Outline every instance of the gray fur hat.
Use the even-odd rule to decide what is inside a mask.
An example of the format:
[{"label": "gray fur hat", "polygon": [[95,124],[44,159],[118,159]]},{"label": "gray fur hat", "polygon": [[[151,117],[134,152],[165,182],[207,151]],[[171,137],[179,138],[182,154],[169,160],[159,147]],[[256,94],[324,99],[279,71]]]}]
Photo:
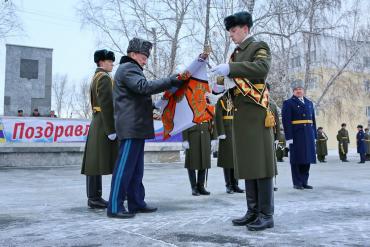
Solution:
[{"label": "gray fur hat", "polygon": [[129,45],[127,49],[127,53],[133,52],[140,53],[148,57],[150,56],[150,54],[152,47],[152,43],[146,40],[145,40],[138,38],[135,37],[129,41]]},{"label": "gray fur hat", "polygon": [[298,79],[293,81],[292,80],[291,86],[292,90],[294,90],[298,88],[304,88],[304,84],[303,80]]}]

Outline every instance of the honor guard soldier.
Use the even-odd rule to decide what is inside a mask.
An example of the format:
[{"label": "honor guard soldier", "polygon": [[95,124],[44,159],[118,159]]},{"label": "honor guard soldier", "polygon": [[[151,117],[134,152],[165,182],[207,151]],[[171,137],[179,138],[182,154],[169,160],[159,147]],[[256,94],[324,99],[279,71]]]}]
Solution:
[{"label": "honor guard soldier", "polygon": [[366,161],[370,161],[370,137],[369,128],[365,128],[365,137],[364,137],[366,149]]},{"label": "honor guard soldier", "polygon": [[117,155],[118,145],[116,138],[116,131],[114,125],[114,115],[112,95],[112,91],[113,81],[109,73],[112,71],[115,58],[113,51],[103,50],[99,50],[94,53],[94,61],[98,67],[96,70],[90,86],[90,98],[93,114],[90,126],[84,153],[81,173],[86,175],[86,183],[88,202],[88,206],[92,208],[106,208],[108,203],[102,197],[102,175],[107,175],[112,173]]},{"label": "honor guard soldier", "polygon": [[196,125],[182,132],[183,141],[182,145],[185,150],[185,167],[188,171],[188,174],[193,196],[206,195],[210,195],[210,192],[205,189],[207,176],[208,176],[208,171],[211,167],[211,150],[215,151],[216,140],[212,140],[213,133],[211,123],[207,121]]},{"label": "honor guard soldier", "polygon": [[320,127],[317,129],[316,150],[317,154],[317,158],[319,161],[320,162],[326,163],[326,162],[325,158],[328,153],[327,148],[327,142],[328,138],[324,131],[322,127]]},{"label": "honor guard soldier", "polygon": [[350,142],[348,131],[346,128],[346,123],[342,123],[341,128],[338,132],[337,136],[338,146],[339,156],[341,161],[344,162],[348,162],[347,157],[348,149],[348,145]]},{"label": "honor guard soldier", "polygon": [[252,17],[249,12],[243,11],[234,14],[225,18],[224,23],[227,31],[229,31],[230,37],[237,46],[231,56],[229,63],[220,64],[211,70],[213,74],[225,77],[224,84],[226,90],[230,90],[233,96],[234,111],[232,128],[233,136],[234,158],[234,166],[236,179],[245,179],[246,196],[248,209],[245,215],[241,218],[233,220],[233,224],[247,226],[248,230],[254,231],[263,230],[274,226],[273,216],[274,212],[273,185],[273,178],[275,175],[275,162],[273,129],[275,122],[273,115],[268,108],[268,91],[266,87],[265,81],[269,71],[271,62],[271,54],[269,46],[264,41],[258,41],[252,36],[250,36],[250,30],[253,24]]},{"label": "honor guard soldier", "polygon": [[279,141],[276,147],[276,157],[278,162],[284,162],[283,158],[285,157],[286,150],[285,135],[284,137],[283,129],[280,130]]},{"label": "honor guard soldier", "polygon": [[219,143],[218,154],[217,166],[223,168],[224,176],[226,187],[226,193],[245,193],[238,185],[238,181],[235,177],[234,172],[233,142],[232,132],[233,110],[233,105],[231,96],[229,91],[219,99],[216,106],[215,125]]},{"label": "honor guard soldier", "polygon": [[[159,93],[174,87],[180,87],[184,82],[177,79],[176,75],[158,80],[148,81],[143,72],[143,68],[146,64],[152,47],[152,43],[142,39],[134,38],[128,42],[127,56],[122,57],[114,78],[115,83],[113,89],[115,125],[120,143],[118,156],[112,177],[110,196],[107,212],[107,217],[120,218],[130,218],[135,216],[135,213],[148,213],[155,212],[157,208],[151,207],[144,202],[145,194],[145,189],[142,182],[144,173],[144,149],[145,139],[154,139],[153,107],[151,95]],[[128,212],[124,206],[124,201],[127,196]]]},{"label": "honor guard soldier", "polygon": [[357,128],[358,132],[356,136],[357,146],[357,153],[361,154],[360,155],[360,162],[357,163],[365,163],[366,157],[366,151],[365,138],[365,134],[363,130],[363,126],[362,125],[358,125]]},{"label": "honor guard soldier", "polygon": [[293,187],[300,190],[307,189],[312,189],[313,187],[308,184],[310,164],[316,163],[315,140],[317,135],[316,130],[315,113],[313,103],[304,96],[304,89],[302,80],[299,80],[292,83],[293,95],[290,99],[284,101],[282,111],[282,118],[287,146],[289,144],[291,170],[293,183]]}]

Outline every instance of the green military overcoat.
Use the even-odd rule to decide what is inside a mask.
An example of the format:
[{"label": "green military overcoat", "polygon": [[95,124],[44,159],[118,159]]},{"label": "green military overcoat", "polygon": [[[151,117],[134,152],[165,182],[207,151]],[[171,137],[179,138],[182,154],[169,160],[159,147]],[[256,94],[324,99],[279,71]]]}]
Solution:
[{"label": "green military overcoat", "polygon": [[103,175],[112,174],[117,156],[118,148],[118,144],[117,140],[111,141],[108,137],[109,134],[116,133],[114,125],[114,115],[112,93],[112,79],[108,73],[99,68],[96,71],[90,87],[90,95],[91,105],[93,109],[93,115],[86,143],[82,166],[81,173],[87,175]]},{"label": "green military overcoat", "polygon": [[348,152],[348,145],[350,142],[349,137],[348,130],[341,128],[338,132],[337,136],[338,146],[338,150],[340,154],[344,152],[344,154],[347,154]]},{"label": "green military overcoat", "polygon": [[327,141],[328,139],[325,133],[323,132],[318,131],[317,134],[316,149],[317,155],[322,156],[326,156],[328,154],[327,147]]},{"label": "green military overcoat", "polygon": [[[273,128],[269,128],[265,127],[266,109],[256,104],[249,98],[238,93],[234,98],[233,140],[233,144],[235,164],[235,174],[237,179],[250,179],[269,178],[275,176],[275,169],[276,161],[274,151],[274,143]],[[234,78],[242,77],[247,79],[253,84],[265,84],[265,80],[269,71],[271,60],[271,54],[268,45],[264,42],[256,41],[254,37],[250,37],[241,43],[238,49],[232,55],[233,59],[230,63],[230,72],[229,77]]]},{"label": "green military overcoat", "polygon": [[365,133],[364,139],[365,141],[366,154],[369,155],[370,155],[370,135],[369,133]]},{"label": "green military overcoat", "polygon": [[182,132],[183,141],[188,141],[190,148],[185,150],[185,168],[193,170],[198,170],[207,169],[211,168],[211,127],[208,122],[204,122],[196,125]]},{"label": "green military overcoat", "polygon": [[233,110],[232,104],[228,104],[228,97],[231,101],[231,96],[227,94],[220,98],[216,105],[215,126],[218,137],[224,135],[226,136],[226,139],[219,139],[219,146],[217,156],[218,160],[217,161],[217,165],[218,167],[234,169],[233,148],[232,127]]}]

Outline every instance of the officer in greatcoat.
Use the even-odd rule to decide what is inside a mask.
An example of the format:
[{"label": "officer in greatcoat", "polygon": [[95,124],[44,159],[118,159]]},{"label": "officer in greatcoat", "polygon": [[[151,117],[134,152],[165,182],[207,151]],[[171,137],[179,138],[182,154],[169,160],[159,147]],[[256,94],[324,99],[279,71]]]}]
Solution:
[{"label": "officer in greatcoat", "polygon": [[268,108],[268,91],[266,87],[266,78],[270,69],[271,59],[271,54],[269,46],[265,42],[256,40],[256,38],[250,35],[250,30],[253,24],[251,13],[244,11],[229,16],[224,19],[224,23],[227,31],[229,31],[230,37],[237,46],[232,54],[229,63],[219,64],[210,71],[216,75],[225,77],[224,83],[225,89],[232,93],[234,108],[232,129],[233,135],[234,165],[236,179],[245,179],[246,196],[248,209],[246,213],[242,218],[234,219],[232,224],[247,226],[248,230],[255,231],[274,227],[273,217],[274,211],[273,186],[273,178],[276,174],[275,167],[275,162],[273,129],[275,122],[273,119],[273,115]]},{"label": "officer in greatcoat", "polygon": [[365,128],[364,141],[365,141],[366,151],[366,161],[370,161],[370,137],[369,128]]},{"label": "officer in greatcoat", "polygon": [[325,158],[328,153],[327,148],[327,144],[328,138],[324,131],[322,127],[319,127],[317,130],[316,148],[317,158],[320,161],[318,162],[326,163],[326,162]]},{"label": "officer in greatcoat", "polygon": [[346,123],[342,123],[341,128],[338,132],[337,137],[338,145],[338,149],[340,160],[343,162],[348,162],[347,157],[348,149],[348,145],[350,142],[348,130],[346,128]]},{"label": "officer in greatcoat", "polygon": [[304,90],[303,81],[299,80],[292,83],[293,95],[290,99],[284,101],[282,111],[282,119],[287,146],[289,144],[291,169],[293,184],[293,188],[300,190],[314,188],[308,184],[310,164],[316,163],[315,140],[317,135],[316,132],[316,128],[315,113],[313,103],[304,96]]},{"label": "officer in greatcoat", "polygon": [[363,126],[362,125],[358,125],[357,128],[358,132],[356,136],[357,152],[358,153],[360,154],[360,162],[357,163],[365,163],[366,159],[366,149],[365,138],[365,134],[363,130]]},{"label": "officer in greatcoat", "polygon": [[92,208],[106,208],[109,203],[102,198],[102,175],[107,175],[112,173],[117,155],[118,145],[116,138],[116,131],[114,125],[113,104],[112,93],[113,81],[109,73],[112,71],[115,58],[113,51],[103,50],[97,50],[94,54],[94,62],[98,65],[93,77],[90,88],[90,101],[93,114],[90,126],[84,153],[81,173],[86,175],[86,183],[88,202],[88,206]]}]

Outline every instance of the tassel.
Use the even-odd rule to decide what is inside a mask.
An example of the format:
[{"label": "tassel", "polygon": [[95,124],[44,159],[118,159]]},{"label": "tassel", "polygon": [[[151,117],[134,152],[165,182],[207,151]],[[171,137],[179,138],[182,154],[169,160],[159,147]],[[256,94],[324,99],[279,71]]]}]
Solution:
[{"label": "tassel", "polygon": [[267,128],[271,128],[275,126],[276,124],[275,117],[273,113],[272,113],[270,109],[266,109],[267,112],[265,120],[265,127]]}]

